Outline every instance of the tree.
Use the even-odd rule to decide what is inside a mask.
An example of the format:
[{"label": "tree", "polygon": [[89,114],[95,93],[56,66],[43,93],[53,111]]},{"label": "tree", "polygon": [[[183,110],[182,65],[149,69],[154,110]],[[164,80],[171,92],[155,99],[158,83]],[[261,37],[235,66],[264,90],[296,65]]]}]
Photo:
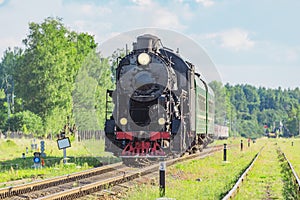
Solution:
[{"label": "tree", "polygon": [[240,122],[239,126],[239,130],[240,134],[242,137],[251,138],[257,138],[261,136],[262,136],[263,130],[263,128],[258,125],[258,123],[252,120],[244,120]]},{"label": "tree", "polygon": [[21,131],[26,134],[33,133],[37,134],[38,135],[42,135],[43,133],[43,127],[41,118],[35,114],[29,111],[22,111],[24,112],[19,112],[13,115],[7,122],[6,128],[12,131]]},{"label": "tree", "polygon": [[5,95],[4,89],[0,89],[0,131],[3,130],[4,130],[7,119],[7,115],[6,110],[7,110],[4,103]]},{"label": "tree", "polygon": [[247,107],[249,111],[249,113],[251,116],[254,112],[259,110],[260,101],[259,96],[255,87],[253,86],[248,85],[244,85],[242,88],[246,98],[247,103]]},{"label": "tree", "polygon": [[212,89],[214,93],[215,97],[215,124],[223,125],[227,125],[229,118],[226,107],[227,107],[226,94],[226,90],[223,86],[221,82],[213,81],[209,83],[209,85]]},{"label": "tree", "polygon": [[[26,47],[21,61],[18,65],[14,66],[13,74],[16,81],[16,92],[24,100],[24,109],[29,110],[41,117],[45,123],[51,124],[55,127],[51,127],[46,124],[48,131],[58,131],[66,122],[66,118],[72,114],[72,109],[73,105],[72,98],[72,94],[74,87],[75,78],[82,63],[90,52],[95,51],[97,45],[94,40],[93,36],[83,33],[78,34],[67,29],[59,18],[47,18],[42,24],[32,23],[29,24],[29,33],[26,39],[22,40]],[[55,123],[50,121],[55,119]]]},{"label": "tree", "polygon": [[109,63],[107,58],[101,58],[100,54],[91,53],[87,58],[80,69],[77,77],[76,78],[75,89],[73,93],[74,107],[74,115],[76,123],[80,130],[96,130],[103,129],[104,125],[106,108],[106,89],[113,89],[113,84],[111,78],[111,72]]},{"label": "tree", "polygon": [[5,94],[4,89],[0,89],[0,100],[5,98]]},{"label": "tree", "polygon": [[111,56],[107,58],[103,58],[101,54],[95,53],[91,53],[88,55],[79,71],[78,75],[76,79],[75,89],[73,94],[74,104],[74,115],[76,123],[79,127],[80,130],[103,130],[105,121],[106,107],[107,106],[108,111],[112,111],[112,104],[106,104],[106,96],[107,90],[112,90],[115,88],[115,84],[116,79],[115,75],[115,71],[121,58],[125,56],[125,49],[118,49],[113,52]]},{"label": "tree", "polygon": [[22,50],[18,48],[13,48],[15,49],[8,48],[4,53],[3,57],[0,64],[0,88],[1,92],[0,103],[0,129],[5,131],[6,127],[6,123],[9,118],[10,118],[11,114],[15,112],[15,94],[14,79],[12,75],[11,71],[13,67],[14,66],[18,64],[22,53]]},{"label": "tree", "polygon": [[119,62],[121,59],[122,58],[126,55],[126,53],[124,49],[125,48],[117,48],[117,50],[115,50],[109,58],[109,63],[111,67],[111,74],[112,82],[116,82],[116,75],[115,73],[118,66]]}]

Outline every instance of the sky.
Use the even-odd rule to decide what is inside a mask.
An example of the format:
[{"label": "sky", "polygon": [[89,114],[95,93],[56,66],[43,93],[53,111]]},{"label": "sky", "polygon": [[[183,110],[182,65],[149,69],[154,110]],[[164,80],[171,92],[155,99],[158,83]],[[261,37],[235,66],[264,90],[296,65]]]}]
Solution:
[{"label": "sky", "polygon": [[[247,84],[269,88],[288,88],[293,89],[300,86],[299,78],[300,74],[300,27],[298,21],[300,17],[300,0],[253,0],[249,1],[243,0],[163,0],[159,1],[143,0],[0,0],[0,57],[8,47],[22,47],[22,41],[28,33],[28,22],[42,23],[46,17],[59,17],[63,19],[63,23],[70,29],[79,32],[86,32],[95,36],[96,41],[100,46],[118,35],[129,31],[147,28],[165,29],[190,39],[203,49],[212,61],[224,84],[228,83],[232,85],[239,84]],[[201,69],[205,73],[205,67]]]}]

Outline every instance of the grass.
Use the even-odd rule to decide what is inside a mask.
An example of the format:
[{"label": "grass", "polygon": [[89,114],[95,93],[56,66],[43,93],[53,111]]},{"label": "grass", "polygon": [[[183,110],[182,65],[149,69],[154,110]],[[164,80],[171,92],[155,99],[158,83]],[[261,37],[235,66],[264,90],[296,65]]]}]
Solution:
[{"label": "grass", "polygon": [[[221,199],[234,184],[244,170],[249,164],[261,147],[265,142],[265,140],[259,140],[256,144],[251,144],[250,149],[246,146],[244,147],[244,151],[240,151],[240,145],[228,149],[228,153],[227,157],[229,162],[223,162],[223,152],[218,152],[213,155],[203,159],[199,159],[177,164],[168,168],[167,170],[166,183],[166,197],[171,198],[175,198],[176,200],[195,199]],[[131,191],[125,199],[155,199],[159,197],[159,192],[157,184],[156,186],[148,184],[141,186],[136,186],[136,188]],[[231,143],[240,143],[240,140],[235,140]]]},{"label": "grass", "polygon": [[284,175],[281,173],[283,169],[282,166],[282,161],[283,161],[277,151],[278,146],[276,145],[276,141],[270,139],[267,144],[261,153],[257,160],[252,169],[249,173],[246,180],[240,189],[235,199],[279,199],[284,199]]},{"label": "grass", "polygon": [[[300,140],[298,137],[297,139],[293,138],[291,139],[282,139],[278,140],[278,143],[281,149],[285,154],[286,156],[293,166],[299,178],[300,172],[300,157],[299,153],[300,149]],[[291,181],[290,177],[293,177],[292,173],[288,166],[287,162],[285,162],[283,166],[283,168],[282,173],[285,175],[284,180],[286,184],[285,185],[284,192],[285,190],[284,196],[285,194],[286,199],[300,199],[300,194],[294,191],[298,191],[298,187],[296,183],[295,179]]]},{"label": "grass", "polygon": [[[56,141],[45,140],[45,148],[46,158],[44,158],[45,162],[45,167],[38,169],[33,169],[33,152],[40,150],[38,149],[31,149],[32,140],[26,139],[17,139],[13,140],[5,139],[0,139],[0,182],[4,182],[1,187],[13,184],[14,183],[5,183],[7,182],[16,180],[27,179],[27,182],[32,180],[48,178],[71,173],[94,167],[100,166],[107,163],[113,163],[121,160],[120,159],[113,157],[110,153],[104,152],[104,141],[95,140],[91,140],[80,142],[71,142],[71,147],[67,149],[68,164],[64,166],[62,162],[63,156],[63,151],[58,149]],[[26,157],[25,159],[21,158],[23,153],[25,153]],[[40,145],[40,140],[36,140],[35,143]],[[26,147],[28,147],[28,152],[26,155]]]},{"label": "grass", "polygon": [[[299,176],[300,172],[300,139],[293,139],[293,147],[292,140],[284,139],[263,139],[257,140],[255,144],[251,143],[250,149],[247,144],[247,139],[243,139],[244,150],[240,152],[240,142],[242,138],[231,138],[227,140],[218,140],[209,145],[230,144],[238,144],[228,149],[227,158],[228,162],[223,162],[223,151],[218,152],[213,155],[203,159],[199,159],[177,164],[167,168],[166,175],[166,196],[170,198],[181,199],[221,199],[232,187],[241,174],[248,165],[255,155],[264,144],[268,143],[266,150],[257,161],[261,167],[253,171],[252,177],[256,181],[242,185],[243,196],[237,196],[237,199],[255,199],[252,197],[263,199],[291,199],[296,198],[296,194],[293,194],[294,186],[290,181],[291,174],[287,167],[286,162],[282,162],[282,157],[277,157],[276,148],[278,146],[285,152],[287,157],[292,163]],[[104,152],[104,142],[89,140],[82,143],[76,142],[72,142],[72,146],[67,149],[68,160],[69,165],[62,165],[62,151],[57,148],[56,141],[45,140],[46,163],[46,167],[39,169],[33,169],[33,152],[36,150],[31,150],[31,146],[32,140],[8,140],[0,139],[0,183],[0,187],[9,186],[13,184],[7,181],[24,179],[28,182],[38,179],[43,179],[75,172],[83,170],[106,163],[111,163],[119,160],[111,156],[111,154]],[[158,180],[156,185],[147,184],[141,185],[137,185],[128,194],[124,199],[155,199],[159,197]],[[22,154],[26,149],[28,147],[29,151],[25,159],[20,158]],[[273,160],[281,160],[281,163],[270,161]],[[39,139],[35,143],[40,144]]]},{"label": "grass", "polygon": [[[64,175],[90,168],[91,167],[86,164],[82,166],[78,166],[73,163],[65,165],[61,163],[62,164],[57,164],[53,167],[49,167],[37,169],[16,169],[12,167],[11,168],[11,169],[4,173],[1,173],[1,180],[6,181],[8,181],[25,179],[27,180],[23,182],[30,182],[36,180],[49,178],[51,177]],[[3,187],[12,186],[13,184],[9,182],[3,182],[0,187]]]},{"label": "grass", "polygon": [[293,179],[292,178],[293,176],[288,164],[284,159],[283,155],[278,150],[278,146],[284,152],[290,161],[299,175],[300,164],[299,160],[300,160],[299,150],[300,150],[300,139],[293,139],[279,138],[277,139],[270,139],[267,147],[263,152],[255,165],[253,169],[248,176],[248,178],[244,185],[241,188],[239,193],[235,198],[237,199],[299,199],[299,193],[297,194],[298,189]]},{"label": "grass", "polygon": [[[29,156],[33,156],[33,152],[39,151],[40,143],[41,140],[36,140],[35,143],[39,145],[37,150],[31,149],[31,145],[33,142],[33,140],[27,139],[16,139],[12,140],[8,139],[0,139],[0,161],[10,160],[14,158],[20,158],[22,155],[22,153],[26,153],[26,146],[28,149]],[[68,155],[77,157],[90,155],[97,156],[107,156],[111,154],[104,152],[104,140],[86,140],[88,141],[79,142],[75,141],[71,143],[71,147],[67,149]],[[59,150],[57,146],[57,142],[53,140],[45,140],[45,151],[48,156],[58,157],[62,156],[62,150]]]},{"label": "grass", "polygon": [[[296,138],[298,139],[278,139],[278,144],[283,152],[284,152],[289,160],[292,164],[294,168],[298,175],[299,177],[300,173],[300,138]],[[293,142],[293,147],[292,145]]]}]

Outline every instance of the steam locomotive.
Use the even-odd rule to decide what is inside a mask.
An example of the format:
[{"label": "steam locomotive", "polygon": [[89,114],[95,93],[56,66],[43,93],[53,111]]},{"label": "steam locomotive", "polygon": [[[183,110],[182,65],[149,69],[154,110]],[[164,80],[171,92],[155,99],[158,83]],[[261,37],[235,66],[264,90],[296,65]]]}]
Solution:
[{"label": "steam locomotive", "polygon": [[114,153],[114,155],[124,157],[165,157],[171,155],[180,155],[188,151],[195,151],[200,150],[212,140],[214,132],[214,96],[213,92],[206,83],[195,70],[195,66],[189,62],[182,59],[179,53],[163,46],[161,41],[158,37],[149,34],[145,34],[137,37],[137,42],[133,42],[133,50],[122,58],[118,63],[116,70],[116,90],[108,90],[106,95],[105,150]]}]

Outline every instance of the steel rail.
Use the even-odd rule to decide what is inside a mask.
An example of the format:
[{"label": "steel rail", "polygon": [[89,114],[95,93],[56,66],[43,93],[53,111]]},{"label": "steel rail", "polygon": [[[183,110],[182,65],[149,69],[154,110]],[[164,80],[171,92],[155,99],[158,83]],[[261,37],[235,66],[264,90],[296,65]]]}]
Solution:
[{"label": "steel rail", "polygon": [[[40,198],[42,200],[64,200],[78,198],[93,193],[97,191],[103,190],[122,183],[127,182],[140,177],[151,173],[157,171],[158,167],[159,169],[159,164],[155,164],[153,165],[136,170],[138,171],[132,172],[128,172],[122,175],[119,175],[114,177],[99,181],[89,184],[75,188],[67,190]],[[208,156],[214,152],[222,150],[223,145],[219,145],[221,146],[212,147],[214,148],[210,151],[202,152],[174,159],[168,160],[166,161],[166,165],[169,166],[179,162],[182,162],[188,160],[193,159],[200,156]]]},{"label": "steel rail", "polygon": [[61,184],[79,180],[85,178],[112,171],[117,167],[121,166],[123,162],[118,162],[120,163],[117,163],[87,170],[70,174],[56,177],[47,179],[41,181],[37,181],[30,183],[14,186],[12,186],[0,189],[0,199],[2,199],[14,196],[31,192],[43,189],[50,187],[56,186]]},{"label": "steel rail", "polygon": [[[238,180],[232,189],[227,193],[225,197],[223,197],[223,200],[227,200],[233,198],[237,193],[239,188],[243,182],[249,172],[252,168],[259,155],[263,148],[256,154],[256,156],[255,157],[248,168],[247,168]],[[284,158],[287,162],[289,167],[292,172],[294,177],[295,177],[296,182],[298,191],[296,192],[300,193],[300,180],[294,168],[291,163],[286,156],[284,152],[282,152],[280,148],[278,149],[283,156]]]},{"label": "steel rail", "polygon": [[291,163],[286,156],[284,152],[281,151],[281,149],[279,149],[282,154],[287,162],[288,162],[288,164],[296,180],[297,187],[298,191],[299,194],[300,191],[300,180],[294,168]]},{"label": "steel rail", "polygon": [[259,156],[261,152],[264,147],[264,145],[260,150],[255,156],[248,167],[247,168],[244,172],[239,178],[238,180],[232,188],[222,199],[223,200],[227,200],[232,198],[237,194],[238,190],[242,184],[244,180],[248,174],[249,172],[253,167],[255,162]]}]

